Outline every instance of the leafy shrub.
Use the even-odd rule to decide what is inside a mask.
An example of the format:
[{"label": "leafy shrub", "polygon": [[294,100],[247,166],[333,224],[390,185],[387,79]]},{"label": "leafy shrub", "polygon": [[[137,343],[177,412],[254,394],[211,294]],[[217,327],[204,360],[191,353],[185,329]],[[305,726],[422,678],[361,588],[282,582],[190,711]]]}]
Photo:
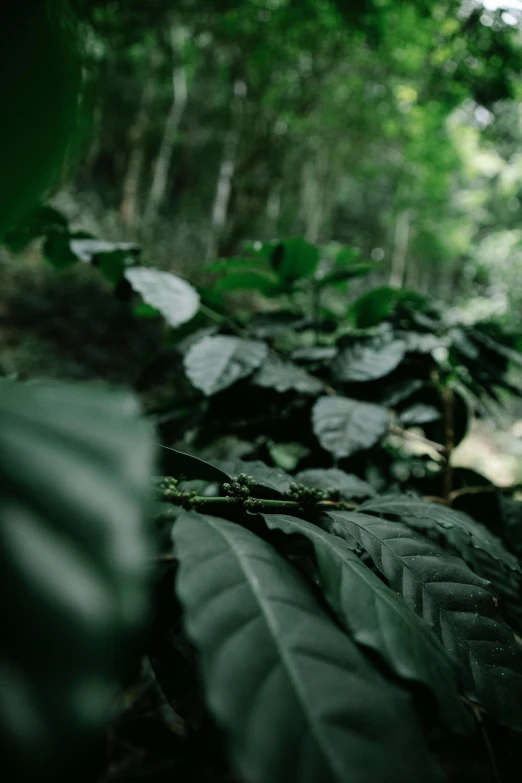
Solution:
[{"label": "leafy shrub", "polygon": [[[501,492],[484,479],[451,469],[451,452],[466,434],[472,415],[482,415],[505,394],[518,393],[510,378],[510,367],[522,362],[516,338],[492,323],[458,326],[434,303],[409,291],[377,288],[346,305],[349,281],[374,269],[351,250],[332,258],[300,239],[252,245],[241,258],[213,263],[214,285],[194,287],[179,276],[142,265],[137,247],[71,235],[66,224],[55,219],[45,231],[60,237],[60,242],[44,241],[44,254],[59,267],[64,255],[98,267],[138,316],[163,317],[171,328],[166,343],[141,374],[142,390],[169,359],[180,373],[170,398],[152,411],[164,441],[176,447],[161,449],[161,479],[156,483],[158,535],[164,549],[165,573],[159,575],[161,594],[148,654],[159,683],[176,710],[183,701],[179,683],[171,677],[172,662],[180,660],[189,673],[191,699],[198,699],[197,670],[202,672],[205,702],[221,730],[234,767],[248,781],[441,780],[441,765],[451,779],[474,780],[455,759],[453,735],[466,759],[483,758],[483,779],[498,779],[498,765],[509,765],[516,735],[522,728],[522,690],[520,516],[515,490]],[[231,291],[250,290],[267,303],[258,313],[234,311],[226,304]]]}]

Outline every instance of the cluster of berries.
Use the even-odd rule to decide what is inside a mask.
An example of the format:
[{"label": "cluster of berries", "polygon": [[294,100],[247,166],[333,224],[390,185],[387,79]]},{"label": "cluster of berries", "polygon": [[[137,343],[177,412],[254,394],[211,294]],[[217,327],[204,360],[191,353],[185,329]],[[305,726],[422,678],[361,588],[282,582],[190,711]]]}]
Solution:
[{"label": "cluster of berries", "polygon": [[178,488],[178,480],[173,478],[164,478],[159,481],[157,487],[163,500],[169,500],[176,505],[181,506],[188,510],[194,507],[195,503],[195,499],[198,495],[197,491],[180,491]]},{"label": "cluster of berries", "polygon": [[240,499],[245,499],[250,497],[251,493],[251,489],[255,486],[256,482],[254,478],[243,473],[231,478],[231,483],[223,483],[223,489],[226,495]]},{"label": "cluster of berries", "polygon": [[300,506],[311,506],[323,501],[327,498],[327,494],[324,490],[306,486],[302,484],[292,483],[286,495],[289,499],[299,503]]}]

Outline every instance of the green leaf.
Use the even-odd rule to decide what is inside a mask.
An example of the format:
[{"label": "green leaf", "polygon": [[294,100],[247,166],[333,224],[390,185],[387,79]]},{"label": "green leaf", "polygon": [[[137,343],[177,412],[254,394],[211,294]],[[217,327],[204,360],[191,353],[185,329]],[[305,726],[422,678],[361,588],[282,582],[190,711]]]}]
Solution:
[{"label": "green leaf", "polygon": [[342,349],[332,365],[332,371],[336,380],[343,382],[365,382],[379,379],[391,373],[403,361],[406,351],[406,344],[401,340],[375,338],[360,340]]},{"label": "green leaf", "polygon": [[230,386],[239,380],[246,377],[259,367],[266,357],[268,348],[265,343],[226,335],[206,336],[190,348],[184,358],[184,364],[187,375],[194,386],[203,392],[206,396],[210,396]]},{"label": "green leaf", "polygon": [[375,267],[372,263],[358,263],[350,267],[342,269],[337,269],[329,273],[322,277],[316,279],[316,284],[321,288],[336,285],[358,277],[365,276],[376,270]]},{"label": "green leaf", "polygon": [[338,396],[324,396],[319,399],[314,406],[312,415],[313,429],[322,447],[338,458],[345,458],[363,449],[370,448],[384,435],[388,428],[389,420],[389,414],[386,408],[373,404]]},{"label": "green leaf", "polygon": [[302,316],[290,311],[277,311],[272,313],[257,313],[249,320],[248,325],[249,330],[253,332],[256,337],[263,339],[277,336],[283,334],[287,334],[289,330],[297,330],[305,326],[308,321]]},{"label": "green leaf", "polygon": [[429,624],[458,668],[460,687],[465,696],[480,703],[500,722],[516,730],[522,730],[522,649],[500,617],[492,593],[487,589],[489,583],[474,574],[463,561],[447,553],[431,542],[421,537],[399,522],[390,522],[364,514],[349,512],[329,512],[326,516],[330,521],[330,532],[346,534],[353,538],[367,551],[375,565],[386,577],[391,587],[402,595],[404,602]]},{"label": "green leaf", "polygon": [[161,450],[160,454],[162,475],[178,478],[184,478],[189,480],[200,479],[212,482],[218,482],[221,484],[229,481],[230,475],[214,465],[196,457],[168,447],[160,446]]},{"label": "green leaf", "polygon": [[375,289],[362,296],[353,303],[350,308],[350,313],[355,323],[358,328],[365,328],[373,326],[388,318],[394,311],[400,294],[400,290],[384,286]]},{"label": "green leaf", "polygon": [[302,444],[297,442],[276,442],[270,441],[267,445],[270,456],[275,464],[283,470],[294,471],[301,460],[310,455],[310,449]]},{"label": "green leaf", "polygon": [[185,612],[184,626],[199,651],[207,701],[219,726],[223,729],[233,760],[243,778],[258,783],[298,783],[302,781],[378,783],[389,781],[390,768],[401,783],[440,779],[425,744],[409,695],[372,668],[360,651],[324,613],[306,582],[267,543],[239,526],[218,518],[191,513],[183,515],[174,527],[174,542],[180,562],[177,591]]},{"label": "green leaf", "polygon": [[229,477],[243,473],[252,476],[260,487],[268,491],[270,496],[280,497],[287,492],[290,486],[295,480],[294,478],[279,468],[270,467],[263,462],[258,460],[247,461],[236,458],[233,458],[218,462],[219,467],[228,474]]},{"label": "green leaf", "polygon": [[150,426],[141,418],[134,398],[127,393],[110,391],[100,385],[68,386],[53,384],[26,386],[4,381],[0,382],[0,585],[3,596],[1,619],[4,634],[0,667],[0,729],[4,772],[13,770],[14,780],[61,780],[62,767],[87,762],[94,741],[99,740],[112,711],[116,687],[135,661],[137,636],[149,612],[150,564],[154,551],[147,519],[153,451]]},{"label": "green leaf", "polygon": [[66,231],[68,223],[66,218],[57,210],[49,206],[40,206],[26,219],[22,225],[6,233],[3,239],[3,242],[11,252],[19,252],[25,248],[29,243],[35,239],[46,235],[54,231]]},{"label": "green leaf", "polygon": [[271,256],[271,262],[274,269],[282,280],[289,282],[294,282],[299,279],[313,276],[316,271],[319,264],[319,249],[302,238],[293,238],[284,240],[278,244]]},{"label": "green leaf", "polygon": [[281,393],[283,393],[293,390],[302,394],[319,395],[324,389],[324,383],[290,362],[285,361],[276,356],[269,356],[253,377],[253,384],[266,388],[271,388]]},{"label": "green leaf", "polygon": [[437,421],[441,418],[441,412],[432,406],[421,403],[417,403],[412,405],[400,413],[399,418],[402,427],[417,426],[432,422]]},{"label": "green leaf", "polygon": [[244,290],[251,290],[258,291],[262,294],[268,297],[277,296],[280,291],[280,284],[277,277],[266,272],[259,270],[248,269],[240,272],[230,272],[215,284],[216,291],[221,293]]},{"label": "green leaf", "polygon": [[70,239],[70,246],[71,250],[77,257],[81,261],[85,263],[91,263],[96,259],[108,254],[121,253],[125,256],[135,256],[139,254],[141,249],[138,244],[127,242],[114,242],[89,238],[75,238],[73,235]]},{"label": "green leaf", "polygon": [[70,235],[61,231],[51,231],[47,236],[44,242],[42,250],[45,259],[57,269],[65,269],[72,266],[77,263],[79,259],[77,255],[72,252],[70,245]]},{"label": "green leaf", "polygon": [[315,487],[326,490],[331,489],[338,491],[343,499],[366,498],[374,495],[375,491],[371,485],[357,476],[350,474],[336,468],[328,469],[309,469],[301,472],[296,476],[296,480],[305,485]]},{"label": "green leaf", "polygon": [[506,550],[501,540],[481,524],[462,512],[456,511],[441,504],[428,502],[412,497],[390,495],[368,500],[359,511],[397,516],[406,524],[424,532],[434,528],[463,558],[472,568],[476,560],[474,550],[481,550],[490,558],[497,561],[505,568],[522,574],[522,569],[516,557]]},{"label": "green leaf", "polygon": [[199,295],[192,285],[176,275],[156,269],[143,267],[133,267],[125,270],[125,277],[135,291],[139,293],[146,303],[160,312],[170,326],[177,327],[191,320],[198,310],[200,302]]},{"label": "green leaf", "polygon": [[385,394],[382,400],[383,404],[393,408],[410,397],[424,387],[423,381],[419,379],[408,379],[392,386],[386,390]]},{"label": "green leaf", "polygon": [[296,349],[292,354],[291,358],[295,361],[310,362],[315,362],[330,361],[336,357],[338,350],[335,346],[311,346]]},{"label": "green leaf", "polygon": [[440,717],[450,731],[460,734],[470,733],[474,722],[457,695],[455,671],[439,641],[426,624],[415,615],[395,593],[364,564],[345,541],[306,521],[285,515],[262,515],[269,528],[281,530],[286,533],[303,535],[312,543],[317,558],[320,580],[325,597],[347,631],[358,644],[378,654],[389,668],[401,679],[420,683],[428,689],[437,705]]}]

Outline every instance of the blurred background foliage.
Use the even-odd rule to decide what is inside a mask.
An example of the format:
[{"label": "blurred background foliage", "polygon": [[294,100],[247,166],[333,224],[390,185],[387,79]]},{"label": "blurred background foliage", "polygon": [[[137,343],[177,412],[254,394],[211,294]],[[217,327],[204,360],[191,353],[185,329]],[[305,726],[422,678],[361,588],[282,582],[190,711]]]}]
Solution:
[{"label": "blurred background foliage", "polygon": [[[518,330],[522,290],[522,154],[519,143],[522,123],[522,3],[517,0],[418,0],[413,4],[390,0],[175,0],[72,0],[81,23],[84,68],[79,128],[60,183],[49,202],[64,212],[73,226],[107,240],[139,242],[149,263],[205,283],[207,262],[239,254],[245,242],[300,235],[325,248],[358,247],[362,259],[376,262],[376,273],[351,285],[357,295],[376,285],[406,287],[435,296],[455,308],[456,318],[470,321],[494,315]],[[132,384],[157,337],[157,324],[133,321],[126,309],[88,268],[74,268],[61,272],[39,266],[40,245],[36,241],[13,264],[12,253],[1,250],[0,337],[6,371],[28,376],[101,377]]]}]

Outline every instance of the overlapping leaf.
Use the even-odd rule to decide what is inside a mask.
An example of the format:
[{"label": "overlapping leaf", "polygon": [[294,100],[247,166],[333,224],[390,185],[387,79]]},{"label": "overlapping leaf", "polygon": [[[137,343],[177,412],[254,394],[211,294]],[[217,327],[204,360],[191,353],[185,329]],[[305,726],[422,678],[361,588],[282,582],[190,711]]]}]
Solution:
[{"label": "overlapping leaf", "polygon": [[187,375],[194,386],[202,391],[205,395],[210,396],[225,389],[241,379],[246,377],[259,367],[266,357],[268,348],[265,343],[232,336],[218,335],[205,337],[191,347],[184,358],[184,364]]},{"label": "overlapping leaf", "polygon": [[489,531],[486,527],[464,513],[440,504],[427,502],[417,498],[393,495],[371,499],[360,507],[360,511],[397,516],[406,524],[422,531],[426,531],[435,528],[438,532],[472,567],[477,561],[474,550],[480,550],[507,569],[522,574],[522,569],[516,557],[507,550],[500,539]]},{"label": "overlapping leaf", "polygon": [[388,412],[386,408],[373,404],[338,396],[327,396],[319,398],[313,409],[313,426],[314,432],[323,448],[339,458],[347,457],[363,449],[372,447],[384,434],[388,427]]},{"label": "overlapping leaf", "polygon": [[327,617],[302,577],[265,542],[247,530],[222,519],[187,513],[174,525],[174,542],[180,562],[177,591],[185,611],[185,625],[200,654],[207,701],[218,723],[224,730],[233,759],[244,778],[255,783],[369,783],[388,783],[391,769],[396,780],[406,783],[441,779],[427,750],[409,694],[385,679],[365,658],[354,643]]},{"label": "overlapping leaf", "polygon": [[418,535],[400,522],[391,522],[364,514],[338,511],[325,514],[325,523],[330,531],[341,535],[345,532],[366,550],[379,570],[385,575],[391,587],[401,595],[408,606],[427,621],[441,641],[448,654],[458,667],[460,686],[466,696],[481,703],[498,721],[516,730],[522,730],[522,648],[500,616],[487,582],[474,574],[462,560],[446,553],[434,544]]},{"label": "overlapping leaf", "polygon": [[391,373],[402,361],[406,352],[406,345],[405,341],[394,339],[390,340],[377,337],[364,340],[360,340],[341,349],[332,366],[332,371],[336,380],[343,382],[361,382],[377,380]]},{"label": "overlapping leaf", "polygon": [[269,491],[279,497],[288,491],[289,487],[296,480],[279,468],[271,467],[259,460],[247,461],[235,458],[222,461],[218,463],[220,468],[230,476],[236,476],[242,473],[253,477],[259,486]]},{"label": "overlapping leaf", "polygon": [[254,384],[266,388],[272,388],[281,393],[293,390],[303,394],[318,395],[323,391],[324,385],[321,381],[315,378],[299,367],[290,362],[285,361],[275,356],[269,356],[258,371],[253,378]]},{"label": "overlapping leaf", "polygon": [[0,584],[4,598],[0,614],[4,636],[0,658],[0,727],[3,774],[16,770],[15,780],[60,780],[64,765],[82,763],[109,719],[114,691],[135,650],[136,635],[148,612],[150,569],[153,547],[145,515],[148,508],[153,449],[150,427],[139,416],[135,400],[126,393],[110,391],[98,385],[66,386],[53,384],[29,387],[0,381]]},{"label": "overlapping leaf", "polygon": [[345,541],[303,520],[284,515],[265,515],[264,518],[269,528],[281,530],[286,533],[303,535],[311,541],[317,558],[320,580],[325,596],[344,626],[357,643],[377,653],[397,676],[403,679],[420,683],[428,688],[437,704],[441,718],[452,732],[465,733],[470,730],[470,716],[457,695],[455,671],[440,643],[426,623],[419,619],[392,590],[381,581],[359,558]]},{"label": "overlapping leaf", "polygon": [[125,271],[125,277],[135,291],[139,293],[146,303],[161,313],[170,326],[177,327],[187,322],[198,312],[200,300],[196,289],[182,278],[174,274],[156,269],[144,267],[131,267]]},{"label": "overlapping leaf", "polygon": [[343,499],[362,498],[367,498],[373,496],[375,492],[374,488],[367,482],[352,474],[348,474],[343,471],[336,468],[328,469],[309,469],[303,471],[296,475],[296,480],[302,484],[326,490],[331,489],[338,491]]}]

